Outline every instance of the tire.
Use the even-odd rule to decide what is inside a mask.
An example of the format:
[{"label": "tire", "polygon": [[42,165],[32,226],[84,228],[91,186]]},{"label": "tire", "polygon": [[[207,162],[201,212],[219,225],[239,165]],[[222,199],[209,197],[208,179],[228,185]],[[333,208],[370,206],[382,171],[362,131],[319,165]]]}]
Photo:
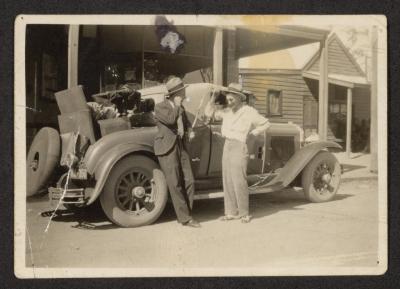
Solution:
[{"label": "tire", "polygon": [[131,155],[119,161],[112,169],[107,179],[100,198],[101,205],[107,217],[114,223],[123,227],[136,227],[150,224],[157,220],[164,209],[168,198],[168,191],[165,177],[157,163],[151,159],[147,157],[139,155]]},{"label": "tire", "polygon": [[326,151],[321,151],[310,161],[303,171],[302,178],[302,184],[305,196],[309,201],[317,203],[331,201],[335,196],[340,184],[341,170],[339,162],[334,155]]},{"label": "tire", "polygon": [[56,167],[60,159],[60,136],[57,130],[48,127],[44,127],[38,132],[33,141],[28,153],[27,158],[27,196],[31,196],[37,193],[46,183]]}]

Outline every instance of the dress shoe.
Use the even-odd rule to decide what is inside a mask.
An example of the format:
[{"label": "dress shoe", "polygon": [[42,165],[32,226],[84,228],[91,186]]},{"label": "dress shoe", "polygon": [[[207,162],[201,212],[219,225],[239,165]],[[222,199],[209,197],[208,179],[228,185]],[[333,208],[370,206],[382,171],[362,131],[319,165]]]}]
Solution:
[{"label": "dress shoe", "polygon": [[241,222],[244,223],[249,223],[251,221],[252,217],[253,216],[247,215],[241,217]]},{"label": "dress shoe", "polygon": [[190,220],[184,223],[182,223],[182,225],[191,227],[195,228],[199,228],[201,227],[200,223],[193,219]]}]

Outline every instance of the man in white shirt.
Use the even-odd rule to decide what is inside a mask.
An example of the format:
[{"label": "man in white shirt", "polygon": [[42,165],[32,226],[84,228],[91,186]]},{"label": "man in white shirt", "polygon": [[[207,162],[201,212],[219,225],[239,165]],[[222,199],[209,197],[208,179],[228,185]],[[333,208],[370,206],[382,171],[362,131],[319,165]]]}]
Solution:
[{"label": "man in white shirt", "polygon": [[211,97],[210,101],[205,110],[206,116],[211,117],[213,116],[218,119],[222,119],[221,133],[225,137],[225,141],[222,160],[225,215],[220,219],[226,221],[240,218],[243,223],[248,223],[252,217],[249,214],[249,196],[247,180],[247,173],[248,151],[246,142],[249,135],[256,136],[262,133],[268,128],[269,124],[268,119],[260,115],[256,109],[244,104],[246,97],[242,92],[242,85],[235,83],[231,83],[226,91],[222,91],[226,96],[227,108],[221,109],[217,109],[215,105],[215,96]]}]

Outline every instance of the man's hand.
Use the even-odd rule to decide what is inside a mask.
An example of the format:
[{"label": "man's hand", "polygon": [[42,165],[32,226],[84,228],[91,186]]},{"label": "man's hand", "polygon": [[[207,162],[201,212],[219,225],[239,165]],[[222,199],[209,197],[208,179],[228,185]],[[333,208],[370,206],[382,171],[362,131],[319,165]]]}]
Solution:
[{"label": "man's hand", "polygon": [[190,131],[189,134],[189,142],[193,140],[195,137],[195,132],[194,131]]},{"label": "man's hand", "polygon": [[258,136],[258,133],[253,130],[253,132],[252,130],[249,134],[250,137],[254,137]]},{"label": "man's hand", "polygon": [[183,97],[177,95],[177,96],[174,97],[173,101],[176,106],[180,107],[182,105]]}]

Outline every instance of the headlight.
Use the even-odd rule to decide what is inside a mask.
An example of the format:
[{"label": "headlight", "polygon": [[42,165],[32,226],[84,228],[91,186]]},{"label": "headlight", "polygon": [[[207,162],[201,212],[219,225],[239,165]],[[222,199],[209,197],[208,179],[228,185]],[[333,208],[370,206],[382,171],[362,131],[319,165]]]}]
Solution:
[{"label": "headlight", "polygon": [[320,140],[320,136],[315,132],[311,132],[313,133],[305,139],[305,143],[309,143],[318,141]]}]

